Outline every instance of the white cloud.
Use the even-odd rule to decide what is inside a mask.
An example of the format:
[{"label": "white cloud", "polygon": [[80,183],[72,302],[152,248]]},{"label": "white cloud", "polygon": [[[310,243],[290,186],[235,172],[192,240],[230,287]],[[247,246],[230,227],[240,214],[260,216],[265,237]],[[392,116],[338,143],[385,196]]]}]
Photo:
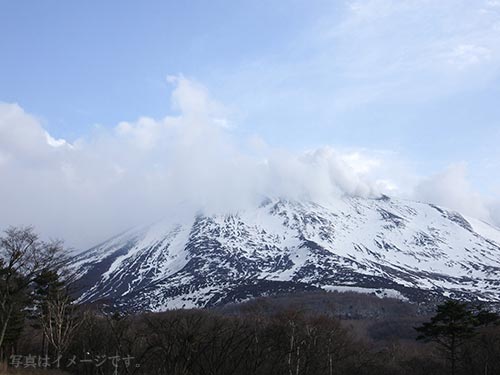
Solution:
[{"label": "white cloud", "polygon": [[[44,234],[67,238],[72,245],[89,246],[132,225],[165,217],[176,217],[201,209],[210,212],[237,210],[257,203],[266,195],[319,201],[335,199],[343,194],[370,197],[383,193],[405,197],[412,197],[440,204],[486,220],[500,219],[498,202],[488,202],[472,188],[466,179],[464,165],[454,166],[440,174],[420,181],[399,155],[390,152],[359,149],[342,150],[325,147],[303,152],[292,152],[272,147],[256,136],[242,142],[236,140],[226,126],[227,112],[225,107],[211,98],[206,88],[186,78],[169,79],[176,85],[171,98],[180,114],[157,119],[142,117],[134,122],[123,122],[110,129],[98,128],[91,134],[72,143],[50,136],[36,118],[28,114],[17,104],[0,103],[0,228],[8,225],[33,224]],[[413,196],[411,191],[417,185]]]},{"label": "white cloud", "polygon": [[381,162],[379,159],[368,158],[359,151],[354,152],[347,153],[341,156],[341,158],[355,173],[360,174],[364,174],[368,173],[372,170],[380,166]]},{"label": "white cloud", "polygon": [[336,62],[339,79],[347,79],[347,86],[340,89],[342,102],[338,104],[338,108],[349,108],[357,103],[375,101],[381,98],[390,98],[398,100],[422,100],[455,92],[470,90],[489,82],[500,74],[500,12],[494,1],[446,0],[441,1],[421,0],[363,0],[350,2],[340,23],[325,21],[318,33],[322,39],[321,45],[329,52],[330,60]]},{"label": "white cloud", "polygon": [[492,223],[496,224],[500,229],[500,200],[496,199],[498,200],[493,200],[489,202],[489,208],[491,219],[491,223]]},{"label": "white cloud", "polygon": [[461,44],[453,49],[448,58],[448,62],[453,65],[462,70],[474,65],[478,65],[491,59],[492,53],[490,49],[483,47],[470,44]]},{"label": "white cloud", "polygon": [[454,209],[464,214],[491,222],[493,222],[494,216],[491,211],[494,205],[488,204],[487,199],[474,189],[467,177],[466,165],[462,163],[452,165],[442,172],[424,179],[415,187],[415,198],[423,201],[437,204]]},{"label": "white cloud", "polygon": [[310,26],[304,28],[300,37],[292,40],[273,53],[243,64],[234,66],[233,70],[224,68],[214,74],[222,91],[226,91],[227,102],[249,111],[251,116],[272,114],[286,122],[286,113],[290,112],[305,116],[322,114],[329,119],[377,102],[388,110],[393,104],[421,104],[458,93],[475,91],[494,84],[500,73],[500,9],[493,2],[462,0],[368,0],[346,1],[320,5],[320,14]]},{"label": "white cloud", "polygon": [[490,7],[500,7],[500,1],[498,0],[487,0],[486,3],[487,6]]},{"label": "white cloud", "polygon": [[51,136],[48,132],[45,132],[46,140],[49,145],[55,148],[65,146],[67,146],[72,147],[63,139],[56,139]]},{"label": "white cloud", "polygon": [[205,87],[182,76],[168,79],[176,85],[172,95],[173,106],[181,113],[161,119],[142,117],[134,122],[122,122],[112,129],[98,128],[86,137],[71,143],[48,134],[37,119],[15,104],[0,104],[0,193],[0,227],[22,224],[33,224],[49,236],[63,236],[76,245],[89,245],[130,225],[171,215],[178,215],[183,210],[235,210],[257,202],[267,195],[283,196],[318,200],[331,198],[346,193],[366,196],[376,194],[376,190],[363,175],[377,164],[358,153],[343,154],[327,147],[303,153],[293,153],[272,148],[254,138],[242,143],[234,139],[227,128],[227,109],[211,98]]},{"label": "white cloud", "polygon": [[[213,121],[226,124],[228,120],[224,118],[228,111],[224,106],[211,98],[206,88],[202,85],[193,80],[188,79],[181,75],[177,76],[167,76],[167,81],[172,84],[175,84],[176,87],[172,94],[172,104],[174,108],[178,110],[183,114],[190,117],[199,117]],[[221,118],[217,118],[217,116],[222,116]]]},{"label": "white cloud", "polygon": [[24,112],[22,108],[16,104],[0,103],[0,153],[4,155],[4,158],[10,158],[15,157],[17,162],[35,163],[34,164],[51,159],[56,155],[57,151],[53,146],[57,145],[62,146],[61,140],[55,140],[45,131],[36,118]]}]

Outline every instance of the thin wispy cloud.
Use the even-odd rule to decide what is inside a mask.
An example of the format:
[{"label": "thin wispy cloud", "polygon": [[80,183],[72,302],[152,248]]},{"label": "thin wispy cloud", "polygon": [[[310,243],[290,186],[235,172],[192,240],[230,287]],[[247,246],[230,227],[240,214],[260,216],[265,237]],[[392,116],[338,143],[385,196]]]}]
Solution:
[{"label": "thin wispy cloud", "polygon": [[413,101],[427,101],[454,93],[474,89],[494,79],[500,72],[500,9],[493,3],[485,1],[440,1],[412,0],[406,1],[384,0],[364,0],[347,2],[339,22],[335,14],[325,16],[323,22],[308,37],[316,41],[316,51],[307,57],[320,75],[332,77],[332,93],[337,100],[333,101],[339,110],[357,107],[361,104],[388,99],[398,102]]}]

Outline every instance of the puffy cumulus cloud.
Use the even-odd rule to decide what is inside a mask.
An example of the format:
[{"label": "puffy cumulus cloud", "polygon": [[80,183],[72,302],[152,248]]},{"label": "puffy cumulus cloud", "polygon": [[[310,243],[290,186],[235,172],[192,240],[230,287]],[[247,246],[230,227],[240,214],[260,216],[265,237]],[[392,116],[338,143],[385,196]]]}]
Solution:
[{"label": "puffy cumulus cloud", "polygon": [[0,153],[5,164],[7,160],[22,164],[28,164],[35,166],[53,161],[60,150],[58,148],[67,144],[62,140],[57,140],[52,137],[45,131],[36,118],[24,112],[20,105],[14,104],[0,103]]},{"label": "puffy cumulus cloud", "polygon": [[437,174],[423,179],[415,188],[414,196],[417,199],[427,202],[435,203],[445,207],[451,208],[464,214],[484,220],[493,223],[500,223],[499,216],[500,201],[487,198],[474,189],[467,177],[467,169],[464,163],[450,165],[446,170]]},{"label": "puffy cumulus cloud", "polygon": [[81,248],[92,245],[130,226],[166,218],[180,221],[201,210],[208,213],[233,211],[257,204],[266,196],[320,201],[332,201],[343,195],[370,197],[383,193],[434,202],[486,220],[500,220],[500,203],[485,200],[467,182],[464,165],[456,165],[437,175],[420,181],[406,164],[398,161],[401,157],[390,152],[356,149],[342,150],[324,147],[303,152],[292,152],[270,146],[256,135],[244,141],[233,137],[227,118],[229,110],[211,98],[206,87],[180,76],[168,78],[175,86],[172,95],[173,114],[160,119],[142,117],[133,122],[122,122],[111,128],[98,127],[88,136],[71,142],[51,136],[34,116],[27,113],[17,104],[0,103],[0,226],[34,224],[40,232],[49,236],[63,238],[71,245]]},{"label": "puffy cumulus cloud", "polygon": [[181,75],[177,76],[168,76],[167,81],[172,84],[176,85],[176,89],[173,91],[171,100],[173,107],[185,115],[191,117],[198,117],[205,118],[209,116],[217,123],[224,123],[225,118],[220,118],[218,117],[227,115],[228,111],[222,104],[212,99],[211,98],[207,89],[202,85]]},{"label": "puffy cumulus cloud", "polygon": [[364,155],[342,152],[326,147],[301,153],[295,153],[270,147],[256,137],[243,141],[234,138],[228,127],[228,109],[211,98],[205,87],[181,76],[168,78],[175,86],[172,95],[172,108],[178,113],[159,119],[143,117],[134,122],[122,122],[112,128],[97,127],[90,135],[72,142],[55,138],[48,134],[37,119],[26,112],[17,104],[0,103],[0,228],[9,225],[34,224],[38,230],[50,236],[63,237],[72,245],[79,247],[89,246],[129,226],[166,217],[178,218],[200,210],[211,212],[237,210],[258,203],[266,196],[281,196],[290,198],[319,200],[334,199],[344,194],[368,196],[379,194],[375,185],[365,177],[381,163]]}]

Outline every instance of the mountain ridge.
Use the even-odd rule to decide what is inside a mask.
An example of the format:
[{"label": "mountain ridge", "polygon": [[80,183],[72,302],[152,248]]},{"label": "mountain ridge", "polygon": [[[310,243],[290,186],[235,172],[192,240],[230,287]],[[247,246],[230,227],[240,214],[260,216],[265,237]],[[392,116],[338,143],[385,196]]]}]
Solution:
[{"label": "mountain ridge", "polygon": [[310,290],[350,290],[363,289],[381,296],[391,296],[412,301],[420,301],[447,296],[496,302],[500,302],[500,230],[488,224],[432,204],[395,199],[385,196],[371,199],[346,196],[327,204],[281,199],[267,199],[257,207],[230,214],[198,215],[179,223],[163,222],[127,231],[74,257],[72,267],[76,270],[79,288],[78,302],[93,302],[105,299],[117,308],[137,311],[148,310],[159,311],[175,308],[205,307],[240,301],[259,296]]}]

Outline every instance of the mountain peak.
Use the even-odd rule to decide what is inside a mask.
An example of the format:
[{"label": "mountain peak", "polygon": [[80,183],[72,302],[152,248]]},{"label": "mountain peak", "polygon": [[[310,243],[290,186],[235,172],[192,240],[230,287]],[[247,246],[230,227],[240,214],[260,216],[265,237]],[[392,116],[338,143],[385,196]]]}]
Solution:
[{"label": "mountain peak", "polygon": [[201,307],[243,300],[257,296],[302,290],[374,290],[384,294],[417,301],[436,296],[450,296],[500,302],[500,231],[496,228],[434,205],[394,199],[383,196],[374,199],[346,197],[324,204],[305,201],[267,198],[258,206],[230,214],[196,215],[188,222],[176,223],[172,220],[161,222],[145,228],[131,230],[77,256],[72,263],[78,271],[80,289],[79,300],[84,303],[108,298],[117,307],[136,310],[162,310],[181,307]]}]

